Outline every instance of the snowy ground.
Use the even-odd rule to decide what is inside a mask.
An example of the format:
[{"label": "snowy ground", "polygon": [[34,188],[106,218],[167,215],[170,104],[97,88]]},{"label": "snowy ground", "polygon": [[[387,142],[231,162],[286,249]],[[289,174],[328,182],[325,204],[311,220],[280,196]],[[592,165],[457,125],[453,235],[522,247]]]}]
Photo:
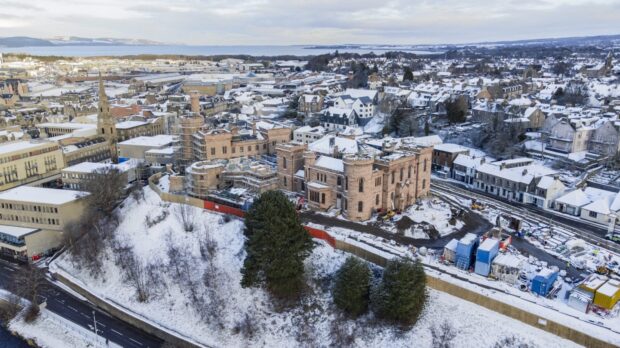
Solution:
[{"label": "snowy ground", "polygon": [[13,320],[10,324],[10,330],[16,332],[24,338],[35,341],[38,346],[44,348],[63,348],[104,347],[121,347],[110,342],[106,346],[105,339],[95,336],[93,332],[87,330],[48,311],[43,309],[37,319],[31,323],[26,323],[19,317]]},{"label": "snowy ground", "polygon": [[398,214],[385,222],[379,217],[375,217],[368,223],[375,223],[382,228],[388,231],[401,233],[406,236],[417,239],[425,239],[442,237],[458,231],[464,226],[464,222],[456,218],[452,219],[460,209],[452,207],[448,202],[436,197],[428,197],[420,200],[420,204],[415,204],[405,210],[402,214]]},{"label": "snowy ground", "polygon": [[[144,263],[156,267],[159,283],[148,302],[137,302],[135,289],[122,279],[123,272],[117,267],[109,249],[108,259],[104,264],[104,275],[94,278],[71,262],[69,255],[65,254],[51,264],[51,270],[65,274],[87,287],[91,291],[167,329],[206,345],[221,347],[266,346],[325,346],[333,343],[330,334],[336,327],[344,327],[345,331],[354,332],[354,345],[358,346],[423,347],[430,346],[430,327],[448,319],[457,331],[456,346],[469,347],[489,347],[502,337],[515,335],[536,346],[545,347],[559,346],[574,347],[573,343],[454,297],[431,290],[429,305],[421,321],[411,330],[404,333],[379,325],[363,325],[367,322],[375,323],[369,315],[355,322],[338,318],[331,303],[329,288],[331,276],[348,255],[319,243],[307,261],[309,290],[300,308],[276,312],[263,289],[244,289],[240,287],[240,270],[244,257],[242,228],[244,222],[234,219],[226,223],[221,215],[195,209],[197,231],[184,232],[174,212],[176,206],[162,202],[154,192],[147,188],[145,201],[138,204],[130,197],[122,209],[123,219],[118,229],[116,238],[133,247],[136,255]],[[169,245],[175,246],[186,255],[189,266],[187,284],[182,285],[173,278]],[[202,258],[199,246],[208,234],[217,245],[217,252],[211,267]],[[195,284],[199,299],[208,298],[207,303],[197,307],[188,290]],[[242,323],[246,317],[256,333],[245,336]],[[145,216],[150,216],[152,221],[162,220],[148,229],[145,223]],[[220,300],[219,307],[211,304],[213,298]],[[205,307],[208,315],[200,314]],[[492,327],[502,330],[487,330]]]}]

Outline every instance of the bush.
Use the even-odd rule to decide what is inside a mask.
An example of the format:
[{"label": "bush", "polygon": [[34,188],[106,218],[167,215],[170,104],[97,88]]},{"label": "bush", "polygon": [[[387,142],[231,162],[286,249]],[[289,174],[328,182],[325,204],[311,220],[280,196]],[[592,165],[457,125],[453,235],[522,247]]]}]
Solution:
[{"label": "bush", "polygon": [[37,304],[33,302],[28,307],[26,311],[24,316],[24,320],[26,323],[30,323],[37,319],[40,313],[40,309],[38,305]]},{"label": "bush", "polygon": [[384,271],[381,282],[371,293],[371,302],[375,313],[377,317],[409,327],[416,323],[420,316],[423,310],[427,299],[426,286],[426,280],[424,270],[420,262],[416,260],[415,262],[409,259],[393,260],[389,261]]},{"label": "bush", "polygon": [[358,316],[367,311],[369,300],[369,295],[371,272],[366,263],[354,257],[349,257],[337,272],[336,279],[333,291],[333,298],[336,306],[352,316]]}]

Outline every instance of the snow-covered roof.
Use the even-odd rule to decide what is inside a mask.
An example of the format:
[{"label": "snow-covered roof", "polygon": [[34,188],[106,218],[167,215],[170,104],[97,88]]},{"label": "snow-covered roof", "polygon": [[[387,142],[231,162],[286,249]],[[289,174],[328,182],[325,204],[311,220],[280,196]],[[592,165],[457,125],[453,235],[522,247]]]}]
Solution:
[{"label": "snow-covered roof", "polygon": [[620,282],[614,280],[610,280],[605,283],[605,284],[598,288],[597,293],[600,294],[604,295],[608,297],[612,297],[616,295],[620,290]]},{"label": "snow-covered roof", "polygon": [[338,153],[352,154],[358,152],[358,145],[357,141],[347,138],[341,137],[337,137],[332,135],[328,135],[321,138],[313,142],[308,145],[308,149],[311,151],[321,153],[321,154],[332,155],[334,150],[334,146],[338,147]]},{"label": "snow-covered roof", "polygon": [[496,239],[491,238],[487,238],[482,242],[478,248],[478,250],[486,251],[490,251],[495,248],[499,246],[499,241]]},{"label": "snow-covered roof", "polygon": [[555,180],[553,177],[549,176],[543,176],[536,187],[543,189],[547,189],[551,187]]},{"label": "snow-covered roof", "polygon": [[469,152],[468,148],[457,144],[449,143],[444,143],[442,144],[438,144],[434,145],[434,150],[435,150],[452,153],[463,152]]},{"label": "snow-covered roof", "polygon": [[21,227],[16,226],[4,225],[0,225],[0,234],[10,235],[11,236],[16,238],[20,238],[38,231],[38,229]]},{"label": "snow-covered roof", "polygon": [[523,261],[516,256],[511,254],[503,254],[499,253],[492,262],[494,264],[502,265],[503,266],[513,268],[520,268],[523,262]]},{"label": "snow-covered roof", "polygon": [[148,136],[142,136],[130,139],[124,141],[119,143],[119,145],[135,145],[146,146],[159,147],[168,145],[172,143],[177,138],[172,135],[160,134],[162,135]]},{"label": "snow-covered roof", "polygon": [[315,164],[316,166],[324,168],[335,171],[341,172],[345,171],[344,170],[343,160],[335,158],[327,156],[321,156],[316,160]]},{"label": "snow-covered roof", "polygon": [[134,128],[140,126],[146,125],[147,123],[148,122],[138,121],[123,121],[125,122],[120,122],[115,125],[116,127],[116,129],[127,129]]},{"label": "snow-covered roof", "polygon": [[51,142],[41,142],[19,141],[16,142],[12,142],[8,143],[0,144],[0,154],[7,154],[13,152],[34,149],[43,146],[55,145]]},{"label": "snow-covered roof", "polygon": [[452,251],[456,251],[458,243],[458,240],[453,238],[448,244],[446,244],[444,248]]},{"label": "snow-covered roof", "polygon": [[30,203],[35,203],[56,205],[60,205],[74,201],[82,197],[89,195],[87,192],[61,189],[54,189],[39,187],[21,186],[0,193],[0,200],[14,201]]}]

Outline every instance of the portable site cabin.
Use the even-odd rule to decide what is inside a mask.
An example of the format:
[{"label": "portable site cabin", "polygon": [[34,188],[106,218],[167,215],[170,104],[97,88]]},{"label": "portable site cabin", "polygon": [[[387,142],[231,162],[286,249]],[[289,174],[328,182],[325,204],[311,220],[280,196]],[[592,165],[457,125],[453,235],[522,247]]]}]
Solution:
[{"label": "portable site cabin", "polygon": [[613,308],[620,299],[620,282],[615,280],[609,280],[604,284],[597,289],[594,295],[594,304],[600,307],[610,310]]},{"label": "portable site cabin", "polygon": [[596,292],[607,280],[608,279],[604,276],[596,274],[592,274],[587,278],[583,281],[583,283],[579,285],[579,288],[587,292],[591,293],[593,298]]},{"label": "portable site cabin", "polygon": [[467,270],[471,267],[475,260],[475,254],[479,243],[479,239],[476,235],[471,233],[468,233],[458,242],[456,252],[456,259],[455,263],[458,268],[465,270]]},{"label": "portable site cabin", "polygon": [[498,254],[492,262],[491,267],[491,276],[499,280],[504,281],[510,284],[516,284],[518,280],[519,275],[523,267],[523,260],[514,255],[508,254]]},{"label": "portable site cabin", "polygon": [[531,291],[541,296],[546,297],[549,293],[558,277],[558,272],[552,270],[548,268],[543,268],[533,279],[531,285]]},{"label": "portable site cabin", "polygon": [[569,294],[567,305],[583,313],[587,313],[589,307],[593,300],[593,293],[587,291],[578,287],[571,291],[570,296]]},{"label": "portable site cabin", "polygon": [[458,239],[452,239],[449,243],[445,245],[443,253],[443,257],[445,261],[451,262],[454,263],[456,259],[456,251],[458,243]]},{"label": "portable site cabin", "polygon": [[497,256],[499,249],[499,240],[490,238],[486,238],[480,245],[477,250],[475,266],[475,273],[479,274],[483,276],[488,276],[490,272],[491,268],[491,263],[493,259]]}]

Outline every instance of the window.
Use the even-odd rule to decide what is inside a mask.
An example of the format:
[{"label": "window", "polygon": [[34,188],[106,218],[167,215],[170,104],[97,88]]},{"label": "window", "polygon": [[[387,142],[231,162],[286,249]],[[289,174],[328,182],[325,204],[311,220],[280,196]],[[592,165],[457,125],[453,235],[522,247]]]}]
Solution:
[{"label": "window", "polygon": [[379,205],[379,201],[380,199],[379,194],[376,194],[375,203],[375,205]]},{"label": "window", "polygon": [[212,147],[210,153],[211,151],[211,155],[214,156],[215,154],[215,149],[216,148]]},{"label": "window", "polygon": [[411,164],[408,168],[408,178],[411,178],[412,168]]},{"label": "window", "polygon": [[395,180],[395,171],[392,171],[391,174],[391,184],[394,184]]},{"label": "window", "polygon": [[236,153],[236,147],[233,146],[232,148],[232,152],[233,154]]},{"label": "window", "polygon": [[593,218],[597,218],[597,213],[593,211],[589,211],[589,217]]},{"label": "window", "polygon": [[283,168],[286,169],[287,167],[287,158],[283,157],[283,162],[282,160],[283,166]]},{"label": "window", "polygon": [[227,147],[225,146],[222,147],[222,152],[223,154],[227,154]]},{"label": "window", "polygon": [[360,178],[359,181],[359,192],[363,192],[364,190],[364,182],[363,178]]},{"label": "window", "polygon": [[426,172],[427,168],[427,160],[425,157],[423,164],[423,171]]},{"label": "window", "polygon": [[319,193],[315,191],[310,191],[309,193],[309,197],[311,201],[315,202],[319,202]]},{"label": "window", "polygon": [[402,181],[404,177],[404,168],[401,167],[400,170],[400,181]]},{"label": "window", "polygon": [[325,204],[325,193],[322,193],[321,196],[321,204]]},{"label": "window", "polygon": [[422,182],[422,189],[425,189],[426,187],[426,179],[423,179]]},{"label": "window", "polygon": [[342,184],[342,178],[339,176],[337,176],[337,186],[341,186]]},{"label": "window", "polygon": [[360,201],[358,203],[358,212],[362,212],[363,210],[363,203],[364,202]]},{"label": "window", "polygon": [[252,148],[251,145],[248,145],[248,149],[247,147],[248,152],[251,152]]},{"label": "window", "polygon": [[287,178],[285,177],[283,177],[283,182],[284,186],[287,186]]},{"label": "window", "polygon": [[348,177],[345,177],[345,190],[348,190]]},{"label": "window", "polygon": [[377,177],[375,180],[375,186],[380,186],[381,184],[381,177]]}]

